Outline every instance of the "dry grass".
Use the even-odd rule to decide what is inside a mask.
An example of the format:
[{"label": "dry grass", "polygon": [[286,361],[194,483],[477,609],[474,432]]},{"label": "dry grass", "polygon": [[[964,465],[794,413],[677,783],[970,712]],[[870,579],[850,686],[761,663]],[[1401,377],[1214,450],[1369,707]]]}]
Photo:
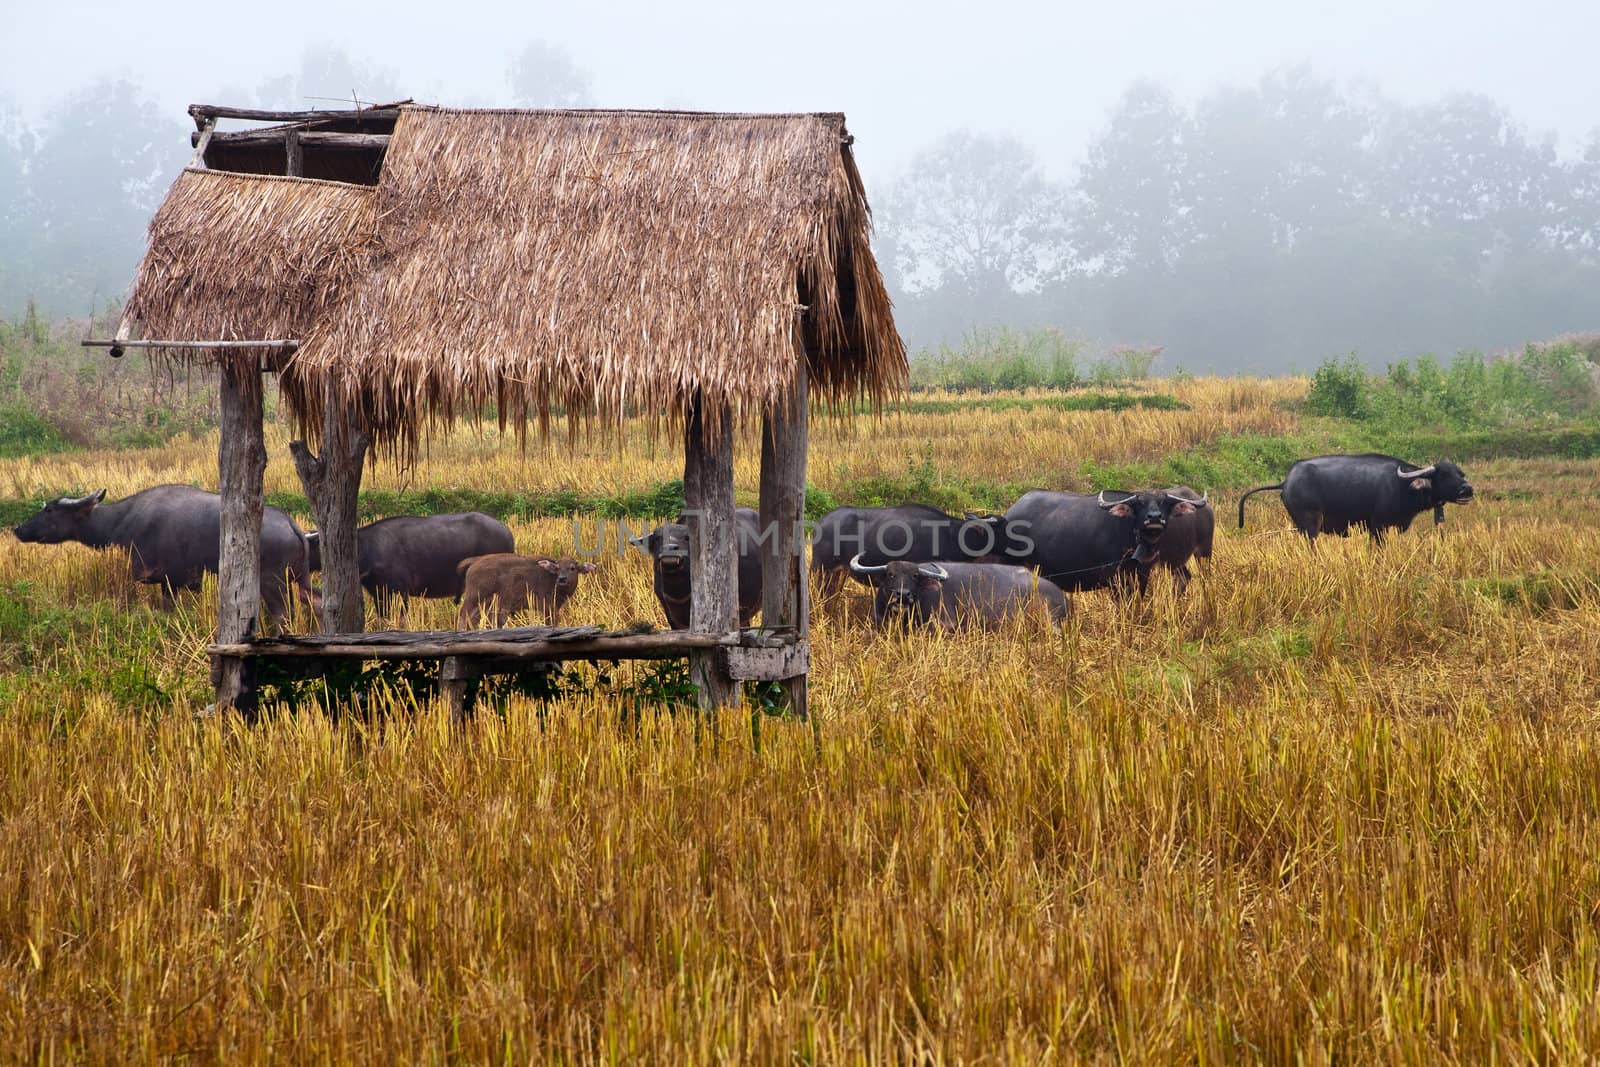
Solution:
[{"label": "dry grass", "polygon": [[[1064,631],[906,638],[820,619],[812,702],[824,721],[820,760],[803,725],[766,721],[755,752],[743,716],[723,716],[718,745],[682,717],[625,724],[613,697],[580,698],[542,714],[522,700],[454,735],[437,706],[401,707],[375,725],[305,713],[254,729],[189,720],[205,681],[196,653],[215,609],[198,597],[167,613],[107,555],[0,541],[0,590],[67,610],[67,636],[46,648],[0,632],[0,683],[14,707],[0,722],[0,1040],[17,1059],[364,1061],[709,1061],[1584,1062],[1599,1051],[1600,719],[1600,510],[1593,463],[1502,461],[1471,470],[1485,497],[1435,536],[1421,527],[1377,550],[1359,539],[1306,547],[1263,516],[1246,536],[1223,524],[1213,568],[1181,603],[1164,588],[1142,605],[1082,594]],[[1096,416],[1045,415],[1055,434],[1021,459],[992,446],[1012,412],[925,418],[954,470],[989,477],[993,464],[1047,463],[1133,437]],[[486,457],[484,443],[454,437],[430,458],[429,477],[545,484],[587,476],[648,483],[674,462],[631,445],[623,460]],[[204,443],[158,453],[0,465],[0,492],[13,483],[147,485],[151,472],[197,470]],[[569,620],[611,624],[656,617],[643,558],[607,559],[566,606]],[[857,469],[917,430],[916,419],[819,439],[814,470]],[[1272,428],[1274,385],[1193,383],[1196,425],[1236,390],[1236,424]],[[177,701],[139,706],[112,677],[132,660]],[[516,527],[520,549],[560,550],[571,528],[552,519]],[[413,626],[448,619],[449,603],[415,608]]]}]

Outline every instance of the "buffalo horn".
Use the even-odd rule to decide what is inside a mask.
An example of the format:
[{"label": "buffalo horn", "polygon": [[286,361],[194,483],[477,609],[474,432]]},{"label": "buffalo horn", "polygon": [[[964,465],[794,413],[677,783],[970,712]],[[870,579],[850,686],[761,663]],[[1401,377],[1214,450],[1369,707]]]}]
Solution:
[{"label": "buffalo horn", "polygon": [[919,566],[918,571],[922,575],[942,582],[948,579],[948,573],[943,567],[933,563],[925,563]]},{"label": "buffalo horn", "polygon": [[1397,473],[1400,478],[1408,480],[1415,478],[1432,476],[1436,469],[1436,465],[1430,465],[1428,467],[1407,472],[1403,467],[1397,468]]},{"label": "buffalo horn", "polygon": [[888,569],[888,564],[871,566],[864,565],[860,562],[863,554],[859,552],[850,560],[849,566],[853,573],[860,574],[882,573]]},{"label": "buffalo horn", "polygon": [[74,507],[100,502],[106,496],[106,488],[79,498],[63,498],[60,502],[61,506]]},{"label": "buffalo horn", "polygon": [[1105,490],[1101,490],[1097,497],[1097,501],[1100,508],[1108,510],[1120,504],[1124,504],[1135,498],[1138,494],[1128,493],[1121,500],[1115,501],[1107,501],[1105,497]]},{"label": "buffalo horn", "polygon": [[1197,500],[1171,493],[1166,494],[1171,499],[1177,501],[1190,503],[1197,507],[1205,506],[1208,502],[1208,492],[1202,494],[1201,498]]}]

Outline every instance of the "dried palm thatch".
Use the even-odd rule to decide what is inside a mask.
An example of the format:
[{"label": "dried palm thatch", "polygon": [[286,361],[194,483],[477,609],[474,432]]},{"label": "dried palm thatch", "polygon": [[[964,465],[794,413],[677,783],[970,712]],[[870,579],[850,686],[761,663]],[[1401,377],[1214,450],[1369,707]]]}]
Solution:
[{"label": "dried palm thatch", "polygon": [[731,115],[674,112],[468,111],[411,107],[399,116],[376,189],[295,182],[344,194],[343,219],[301,217],[285,198],[260,194],[226,205],[208,183],[273,181],[184,174],[152,228],[152,244],[131,304],[148,336],[182,327],[173,337],[299,336],[306,341],[281,369],[282,394],[303,428],[315,436],[328,398],[350,406],[381,448],[408,453],[436,426],[494,408],[502,425],[549,427],[553,411],[581,424],[641,416],[655,429],[680,426],[691,403],[731,412],[736,426],[790,400],[801,359],[807,362],[811,395],[825,405],[882,401],[905,386],[906,356],[869,243],[870,215],[841,114]]},{"label": "dried palm thatch", "polygon": [[[150,240],[124,314],[138,320],[144,336],[166,340],[244,340],[303,337],[350,291],[352,282],[370,269],[375,243],[376,189],[330,182],[188,169],[179,176],[150,225]],[[259,353],[228,349],[221,358],[255,358]],[[168,351],[164,356],[176,360],[193,360],[193,352]]]}]

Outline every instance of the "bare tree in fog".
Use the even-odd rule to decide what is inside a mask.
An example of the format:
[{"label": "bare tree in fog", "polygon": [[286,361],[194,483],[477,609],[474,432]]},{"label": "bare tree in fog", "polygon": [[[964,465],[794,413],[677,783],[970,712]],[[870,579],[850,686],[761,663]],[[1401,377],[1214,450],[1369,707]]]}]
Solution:
[{"label": "bare tree in fog", "polygon": [[577,108],[593,106],[592,80],[587,72],[579,66],[565,47],[536,39],[530,42],[511,58],[507,75],[513,101],[517,106],[537,108]]},{"label": "bare tree in fog", "polygon": [[1042,177],[1035,153],[1014,138],[960,132],[949,135],[914,160],[907,174],[893,186],[883,204],[884,229],[895,236],[891,250],[893,273],[911,291],[949,287],[980,294],[1035,289],[1050,276],[1060,258],[1065,191]]}]

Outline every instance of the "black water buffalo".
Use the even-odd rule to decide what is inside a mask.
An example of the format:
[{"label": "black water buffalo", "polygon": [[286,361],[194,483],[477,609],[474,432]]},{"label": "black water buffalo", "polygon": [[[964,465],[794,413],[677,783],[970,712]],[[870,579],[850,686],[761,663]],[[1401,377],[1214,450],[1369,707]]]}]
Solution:
[{"label": "black water buffalo", "polygon": [[[221,497],[187,485],[160,485],[111,503],[103,503],[106,489],[80,498],[60,497],[14,530],[17,538],[23,542],[53,544],[71,541],[99,548],[115,545],[128,549],[131,571],[137,582],[165,585],[170,590],[199,588],[203,574],[218,572],[221,519]],[[290,582],[307,602],[312,601],[306,538],[294,521],[281,510],[268,506],[263,509],[260,546],[261,596],[270,616],[281,623],[286,616]]]},{"label": "black water buffalo", "polygon": [[905,625],[953,630],[964,628],[997,629],[1011,616],[1045,613],[1053,624],[1066,619],[1070,607],[1060,587],[1023,566],[987,563],[893,561],[875,566],[864,565],[860,554],[849,562],[851,572],[876,586],[872,616],[877,626]]},{"label": "black water buffalo", "polygon": [[[356,530],[358,570],[362,587],[378,601],[395,594],[401,597],[452,597],[459,602],[464,584],[457,565],[471,557],[514,552],[514,535],[505,524],[481,511],[427,516],[400,516],[382,519]],[[320,537],[314,532],[307,534],[311,571],[321,570]]]},{"label": "black water buffalo", "polygon": [[1160,538],[1154,565],[1167,568],[1172,571],[1176,591],[1181,594],[1192,577],[1188,564],[1191,558],[1208,562],[1212,555],[1216,517],[1214,509],[1205,496],[1186,486],[1173,486],[1164,491],[1168,494],[1188,499],[1196,505],[1191,511],[1174,509]]},{"label": "black water buffalo", "polygon": [[[1124,590],[1131,581],[1142,593],[1147,586],[1150,569],[1162,558],[1164,537],[1172,519],[1211,509],[1206,495],[1195,498],[1185,486],[1177,489],[1139,492],[1103,491],[1096,496],[1043,490],[1028,491],[1004,515],[1012,530],[1033,540],[1033,551],[1022,561],[1065,590],[1085,590],[1113,585]],[[1188,575],[1183,563],[1203,545],[1209,553],[1210,536],[1200,523],[1186,539],[1186,551],[1171,564],[1181,577]]]},{"label": "black water buffalo", "polygon": [[[811,572],[820,576],[824,599],[837,593],[847,573],[868,584],[875,584],[876,576],[885,572],[870,569],[892,561],[921,562],[969,562],[990,558],[1005,562],[1023,563],[1033,547],[1027,537],[1017,537],[1003,516],[953,516],[929,505],[911,504],[889,507],[842,507],[829,512],[817,523],[812,536]],[[857,573],[850,568],[850,561],[859,554],[866,571]]]},{"label": "black water buffalo", "polygon": [[1252,489],[1239,498],[1239,525],[1243,529],[1245,501],[1255,493],[1281,489],[1281,498],[1296,528],[1310,540],[1323,533],[1347,536],[1352,527],[1364,527],[1375,541],[1380,541],[1388,529],[1407,530],[1417,515],[1432,508],[1436,523],[1442,522],[1444,503],[1467,504],[1473,499],[1474,489],[1458,466],[1446,460],[1421,468],[1393,456],[1378,454],[1320,456],[1294,462],[1284,482]]},{"label": "black water buffalo", "polygon": [[[660,525],[648,534],[630,539],[630,543],[648,553],[653,559],[653,589],[671,627],[685,630],[690,624],[691,602],[691,565],[688,527],[680,515],[679,522]],[[762,566],[759,540],[759,513],[752,508],[737,508],[738,594],[740,626],[747,627],[762,605]]]}]

